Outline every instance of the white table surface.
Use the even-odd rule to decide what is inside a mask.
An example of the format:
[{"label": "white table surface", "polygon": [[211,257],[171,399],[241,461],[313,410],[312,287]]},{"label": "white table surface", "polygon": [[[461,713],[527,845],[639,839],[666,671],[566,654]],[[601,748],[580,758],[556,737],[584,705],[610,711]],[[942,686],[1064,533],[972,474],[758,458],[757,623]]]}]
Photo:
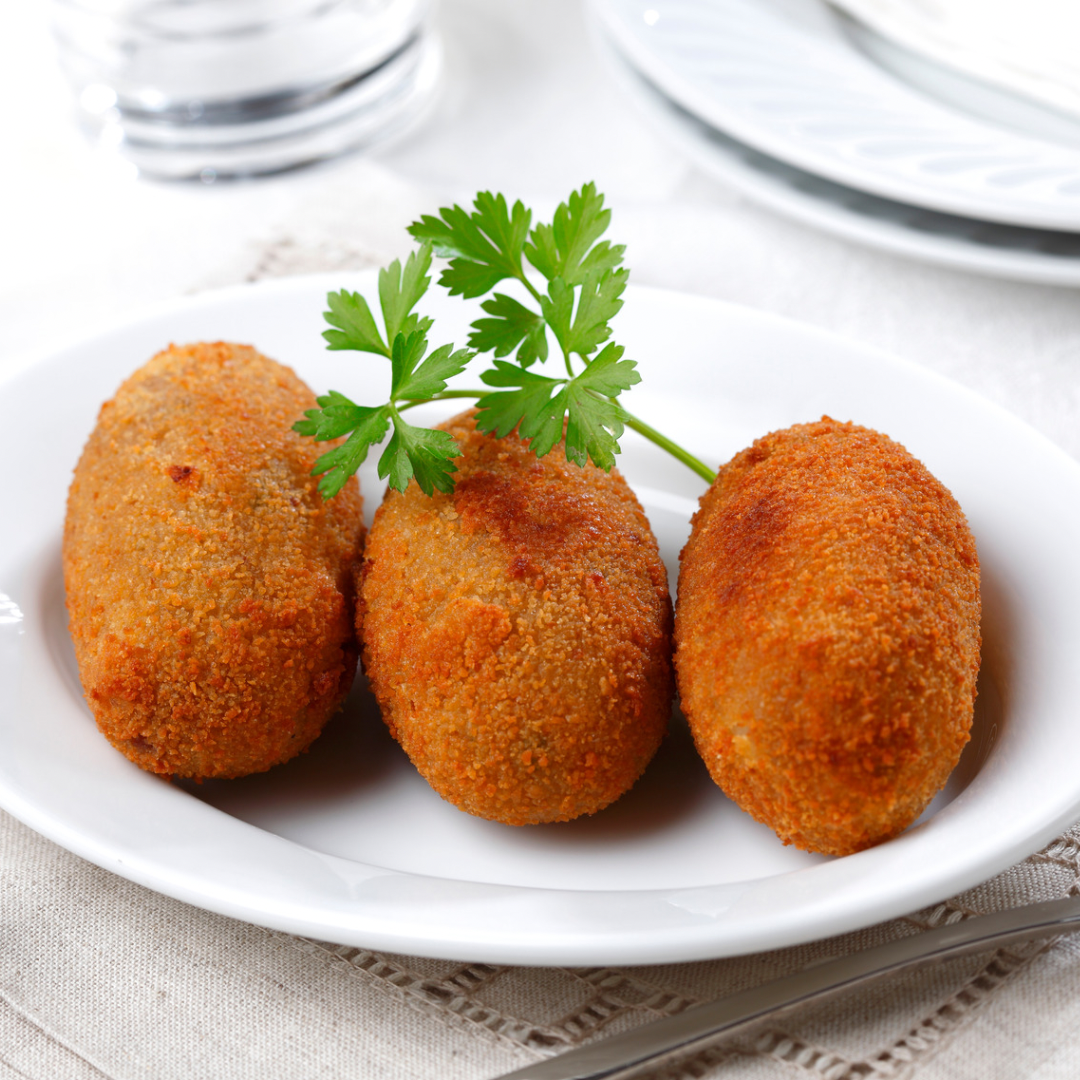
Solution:
[{"label": "white table surface", "polygon": [[[634,281],[716,297],[802,320],[932,367],[1008,408],[1075,457],[1080,457],[1080,304],[1074,290],[1019,284],[939,269],[863,249],[778,218],[719,186],[666,146],[623,102],[591,55],[578,0],[443,0],[438,19],[446,49],[445,83],[429,116],[407,139],[370,154],[251,184],[171,185],[140,181],[121,163],[91,148],[72,125],[70,96],[55,67],[42,2],[0,5],[0,379],[60,344],[127,316],[149,302],[269,274],[381,263],[408,250],[404,224],[449,200],[466,201],[480,188],[502,191],[545,211],[588,178],[596,181],[616,213],[610,235],[625,243]],[[88,1050],[57,1017],[77,1015],[61,1009],[62,964],[52,1021],[32,1006],[25,967],[32,950],[0,957],[0,1001],[11,1013],[0,1025],[0,1080],[18,1076],[241,1076],[209,1053],[180,1067],[155,1055],[152,1035],[133,1035],[144,1056],[108,1058],[104,1041]],[[1041,984],[1028,973],[1028,1013],[1042,1014],[1042,1025],[1020,1032],[1000,1026],[967,1035],[984,1047],[1001,1045],[1000,1071],[981,1065],[981,1076],[1073,1077],[1074,1013],[1046,1003],[1080,987],[1076,955],[1058,951]],[[403,1038],[432,1038],[411,1028],[410,1011],[380,998],[372,1004],[367,1039],[374,1049],[355,1076],[491,1075],[529,1058],[503,1031],[483,1054],[474,1049],[481,1021],[465,1021],[418,1065],[380,1050],[375,1030],[380,1022]],[[860,1057],[816,1058],[768,1031],[739,1056],[714,1062],[716,1076],[864,1076],[840,1066]],[[950,1054],[900,1053],[880,1075],[969,1076],[958,1035]],[[249,1075],[348,1075],[324,1065],[294,1072],[286,1054]],[[23,878],[0,878],[0,925],[5,921],[5,890],[28,885]],[[60,916],[44,914],[34,932],[45,935]],[[60,887],[42,881],[42,912]],[[154,899],[132,886],[132,902],[152,907]],[[36,858],[59,860],[41,840]],[[36,843],[16,830],[23,853]]]}]

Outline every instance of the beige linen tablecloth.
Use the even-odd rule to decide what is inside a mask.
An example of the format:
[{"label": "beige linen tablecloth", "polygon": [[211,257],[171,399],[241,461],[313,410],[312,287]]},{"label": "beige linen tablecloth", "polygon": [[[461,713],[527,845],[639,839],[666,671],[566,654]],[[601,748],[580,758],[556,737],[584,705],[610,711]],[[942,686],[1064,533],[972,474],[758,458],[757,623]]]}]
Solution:
[{"label": "beige linen tablecloth", "polygon": [[[614,239],[626,243],[635,281],[696,292],[799,318],[927,365],[996,400],[1080,458],[1080,306],[1074,292],[956,274],[852,247],[761,212],[700,175],[639,123],[592,63],[575,0],[445,0],[441,17],[448,53],[446,90],[430,120],[407,141],[373,156],[256,184],[197,189],[137,183],[88,151],[66,124],[66,94],[51,68],[44,30],[34,4],[0,11],[0,143],[19,165],[0,178],[0,375],[17,370],[35,352],[134,312],[141,303],[234,282],[318,270],[379,265],[408,249],[404,225],[416,215],[488,187],[521,197],[545,214],[574,186],[594,177],[615,208]],[[483,1078],[829,957],[972,914],[1070,894],[1079,886],[1080,832],[1072,830],[997,879],[930,910],[828,941],[743,958],[636,968],[525,968],[378,954],[253,927],[162,897],[80,860],[0,811],[0,1080],[223,1080]],[[1079,936],[972,957],[898,977],[771,1021],[666,1075],[690,1077],[964,1080],[1059,1080],[1080,1075],[1080,941]]]}]

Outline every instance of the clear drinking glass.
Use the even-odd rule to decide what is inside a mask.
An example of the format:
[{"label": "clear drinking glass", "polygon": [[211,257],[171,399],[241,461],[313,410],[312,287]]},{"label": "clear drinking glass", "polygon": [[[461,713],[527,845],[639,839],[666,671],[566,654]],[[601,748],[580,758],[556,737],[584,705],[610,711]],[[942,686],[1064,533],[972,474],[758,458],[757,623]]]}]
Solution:
[{"label": "clear drinking glass", "polygon": [[62,66],[76,92],[80,119],[96,138],[113,145],[146,173],[162,177],[211,179],[280,171],[387,138],[415,119],[430,98],[440,69],[440,52],[426,24],[432,0],[52,0],[52,23]]}]

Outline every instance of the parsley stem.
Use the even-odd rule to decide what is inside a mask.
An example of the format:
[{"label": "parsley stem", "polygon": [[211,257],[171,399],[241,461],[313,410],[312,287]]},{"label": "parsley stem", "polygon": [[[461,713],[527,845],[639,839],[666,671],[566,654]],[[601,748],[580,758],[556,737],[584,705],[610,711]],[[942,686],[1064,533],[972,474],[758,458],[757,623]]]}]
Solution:
[{"label": "parsley stem", "polygon": [[696,457],[649,425],[623,408],[624,419],[627,426],[636,431],[669,453],[709,483],[713,482],[716,478],[716,473]]},{"label": "parsley stem", "polygon": [[[673,456],[709,483],[715,480],[716,472],[675,442],[623,408],[623,413],[626,426],[636,431]],[[433,401],[460,399],[479,399],[492,391],[485,389],[448,389],[429,398],[409,400],[403,400],[397,403],[397,408],[402,411]]]},{"label": "parsley stem", "polygon": [[540,293],[532,284],[525,275],[524,271],[519,268],[518,272],[516,276],[522,283],[537,303],[542,305],[542,298]]},{"label": "parsley stem", "polygon": [[428,398],[406,399],[398,402],[397,408],[402,411],[433,401],[467,398],[478,399],[491,391],[484,389],[467,389],[451,390],[447,389]]}]

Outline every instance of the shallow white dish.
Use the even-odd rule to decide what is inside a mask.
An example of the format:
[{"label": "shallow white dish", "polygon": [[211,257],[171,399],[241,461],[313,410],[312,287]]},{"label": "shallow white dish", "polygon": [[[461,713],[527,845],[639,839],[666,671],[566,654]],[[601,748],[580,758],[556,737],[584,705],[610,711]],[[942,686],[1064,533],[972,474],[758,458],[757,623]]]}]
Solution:
[{"label": "shallow white dish", "polygon": [[[295,368],[318,390],[379,394],[385,373],[378,358],[323,352],[319,336],[325,293],[332,288],[374,289],[374,274],[334,274],[233,289],[167,305],[44,359],[1,387],[4,514],[0,515],[0,804],[38,831],[106,869],[196,905],[286,931],[359,946],[475,961],[549,964],[647,963],[739,954],[831,935],[916,909],[982,880],[1035,850],[1080,813],[1080,726],[1072,720],[1080,695],[1080,582],[1073,570],[1080,539],[1080,466],[1004,411],[926,371],[795,323],[699,298],[634,288],[616,329],[645,376],[627,405],[710,460],[720,461],[768,430],[829,414],[878,428],[905,442],[960,498],[977,538],[984,570],[984,664],[974,738],[953,779],[920,824],[889,844],[831,861],[786,848],[719,795],[678,727],[635,790],[591,820],[514,830],[468,817],[436,798],[383,733],[363,693],[308,755],[261,777],[184,787],[138,771],[101,738],[82,699],[65,624],[59,550],[67,482],[98,408],[124,377],[167,342],[219,338],[251,342]],[[639,491],[672,567],[701,482],[652,447],[627,436],[622,469]],[[424,307],[438,319],[435,341],[462,340],[470,306],[438,296]],[[370,513],[378,492],[369,468],[363,478]]]},{"label": "shallow white dish", "polygon": [[594,34],[594,45],[625,96],[660,135],[681,150],[696,166],[759,204],[808,225],[876,249],[959,270],[1015,280],[1067,286],[1080,285],[1080,233],[1043,230],[955,216],[889,200],[829,181],[770,157],[727,136],[686,111],[650,83],[619,54],[599,28]]},{"label": "shallow white dish", "polygon": [[[919,88],[907,82],[895,63],[887,67],[857,43],[845,19],[819,0],[590,0],[592,9],[622,53],[653,83],[688,111],[741,142],[786,163],[835,182],[893,200],[961,216],[1038,228],[1080,231],[1080,150],[990,123],[928,92],[929,79]],[[966,100],[975,100],[978,91],[970,88]]]}]

